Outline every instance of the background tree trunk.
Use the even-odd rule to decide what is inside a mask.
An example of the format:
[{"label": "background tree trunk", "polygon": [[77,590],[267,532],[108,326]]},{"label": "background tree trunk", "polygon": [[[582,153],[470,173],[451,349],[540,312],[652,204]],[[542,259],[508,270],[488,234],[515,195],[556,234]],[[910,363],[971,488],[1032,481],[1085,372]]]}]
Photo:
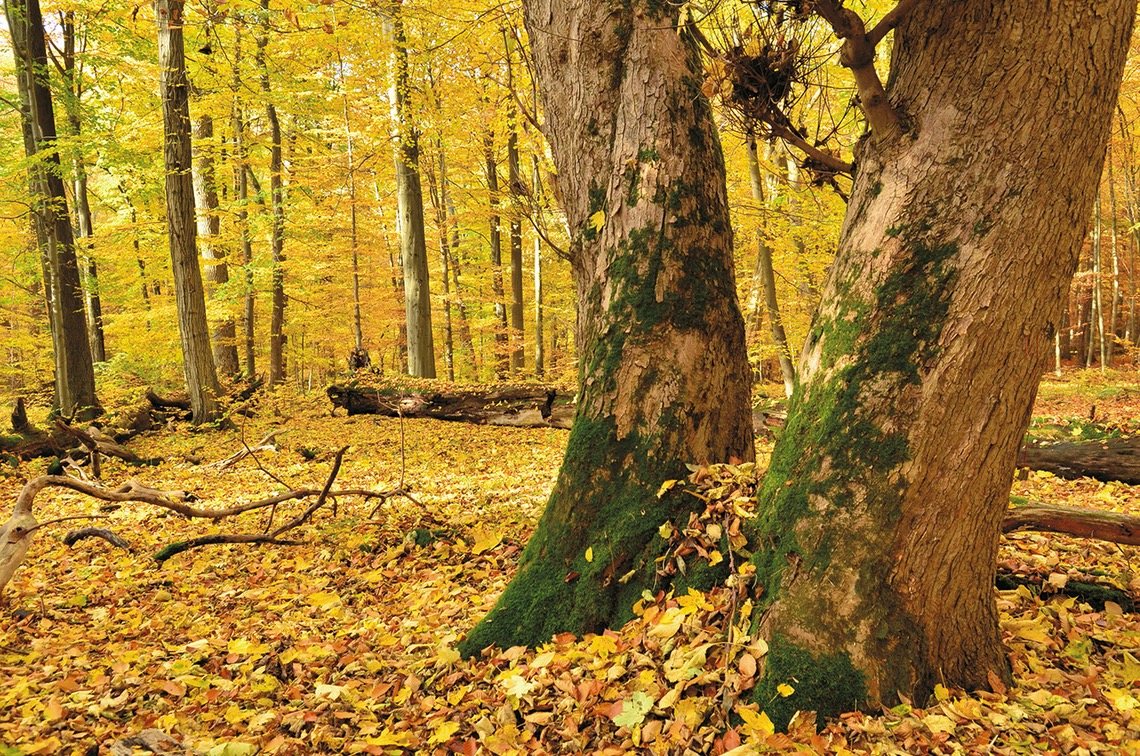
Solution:
[{"label": "background tree trunk", "polygon": [[[856,155],[859,167],[836,258],[800,362],[800,380],[761,491],[754,560],[763,590],[761,628],[771,639],[764,675],[754,694],[779,725],[797,708],[832,715],[863,702],[925,701],[936,683],[973,690],[1010,674],[999,634],[993,588],[998,544],[1017,454],[1073,272],[1096,188],[1135,10],[1135,1],[1115,0],[1094,7],[1078,2],[944,0],[915,5],[895,33],[889,98],[902,112],[911,132],[897,138],[870,136]],[[775,686],[791,682],[796,692],[786,699],[777,695]]]},{"label": "background tree trunk", "polygon": [[65,415],[89,420],[100,412],[95,393],[94,373],[84,313],[84,298],[56,140],[55,117],[47,70],[47,57],[42,18],[38,0],[6,0],[5,9],[23,102],[25,122],[25,149],[42,161],[30,171],[36,234],[44,262],[45,290],[53,332],[55,376],[55,406]]},{"label": "background tree trunk", "polygon": [[[270,194],[272,210],[271,243],[271,253],[272,257],[269,374],[269,386],[275,386],[285,380],[285,345],[284,322],[286,301],[284,291],[284,242],[285,220],[284,216],[283,145],[281,126],[274,102],[267,99],[265,107],[267,120],[270,128],[271,147],[270,160]],[[269,0],[261,0],[262,17],[262,33],[257,38],[257,65],[260,72],[261,89],[268,98],[271,93],[271,82],[266,58],[270,26],[269,19]]]},{"label": "background tree trunk", "polygon": [[395,161],[404,291],[408,373],[414,377],[436,378],[427,256],[423,211],[423,195],[419,169],[419,136],[407,112],[408,63],[400,4],[399,0],[391,7],[391,15],[385,19],[385,30],[394,43],[391,97],[392,104],[392,120],[396,149]]},{"label": "background tree trunk", "polygon": [[484,147],[490,212],[489,219],[489,236],[493,305],[495,317],[494,350],[493,361],[496,379],[504,379],[508,371],[508,335],[507,316],[504,300],[505,295],[502,266],[501,219],[499,213],[499,190],[493,130],[489,129],[484,139]]},{"label": "background tree trunk", "polygon": [[[772,251],[765,238],[763,229],[758,227],[758,254],[756,267],[770,323],[774,343],[776,347],[786,394],[790,397],[794,388],[796,376],[776,294],[775,275],[772,259]],[[755,138],[750,138],[747,145],[752,193],[755,200],[763,207],[765,201]]]},{"label": "background tree trunk", "polygon": [[189,89],[185,68],[182,0],[155,0],[164,128],[167,224],[185,375],[195,423],[209,422],[217,416],[220,390],[211,349],[206,317],[204,290],[197,252],[190,130]]},{"label": "background tree trunk", "polygon": [[[201,114],[194,123],[194,168],[193,177],[197,230],[202,257],[205,261],[205,280],[207,284],[207,295],[211,301],[218,296],[218,290],[230,281],[225,249],[220,242],[220,220],[213,151],[214,126],[213,119],[209,114]],[[235,320],[227,304],[219,304],[220,316],[215,315],[211,338],[215,363],[218,371],[233,378],[239,371]]]},{"label": "background tree trunk", "polygon": [[570,254],[578,298],[580,361],[578,409],[561,470],[546,509],[522,559],[518,573],[491,612],[459,646],[468,655],[488,645],[541,644],[560,631],[596,631],[627,618],[640,591],[656,584],[654,559],[666,545],[657,532],[663,521],[686,516],[694,497],[656,496],[663,480],[684,477],[686,463],[753,458],[748,369],[733,276],[732,245],[721,150],[707,101],[699,92],[700,62],[688,32],[677,33],[677,7],[643,0],[617,6],[597,0],[529,0],[525,13],[563,203],[573,235]]}]

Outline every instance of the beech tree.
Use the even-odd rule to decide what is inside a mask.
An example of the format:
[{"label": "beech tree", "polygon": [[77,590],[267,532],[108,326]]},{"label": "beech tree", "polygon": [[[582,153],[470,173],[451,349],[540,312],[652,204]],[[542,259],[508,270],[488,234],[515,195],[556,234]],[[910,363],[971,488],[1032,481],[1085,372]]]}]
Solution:
[{"label": "beech tree", "polygon": [[[1011,677],[999,634],[993,587],[997,550],[1017,453],[1077,258],[1098,178],[1136,8],[1133,0],[1046,3],[1041,0],[905,0],[871,28],[836,0],[816,0],[800,8],[827,21],[842,41],[841,61],[853,74],[869,130],[854,155],[858,169],[837,255],[799,364],[788,423],[774,451],[750,539],[761,611],[758,627],[771,642],[755,695],[780,725],[798,708],[830,715],[862,705],[926,699],[936,683],[974,689]],[[674,6],[638,0],[620,8],[594,0],[528,0],[526,15],[564,207],[576,236],[572,249],[583,351],[580,407],[556,487],[512,584],[463,645],[468,654],[488,644],[543,643],[553,631],[595,631],[615,621],[651,575],[652,532],[680,503],[645,486],[679,474],[677,464],[748,456],[741,334],[731,276],[721,154],[700,90],[694,45]],[[887,87],[874,68],[875,47],[897,26]],[[796,692],[785,699],[775,689],[787,682]]]},{"label": "beech tree", "polygon": [[518,574],[493,609],[460,646],[469,655],[488,645],[538,644],[560,631],[596,631],[630,615],[631,605],[653,579],[654,559],[661,547],[658,526],[690,509],[697,499],[677,493],[656,496],[664,480],[684,477],[686,464],[754,458],[743,323],[736,296],[723,158],[709,104],[700,91],[700,61],[691,37],[676,30],[677,7],[645,1],[616,7],[593,0],[535,1],[528,4],[526,18],[563,207],[574,236],[569,252],[578,299],[577,325],[580,354],[578,409],[561,469],[546,509],[523,556]]},{"label": "beech tree", "polygon": [[195,423],[209,422],[217,416],[219,388],[207,325],[203,282],[198,260],[190,133],[189,86],[186,74],[183,27],[184,3],[180,0],[155,0],[160,70],[160,85],[163,113],[167,225],[181,341],[184,373]]}]

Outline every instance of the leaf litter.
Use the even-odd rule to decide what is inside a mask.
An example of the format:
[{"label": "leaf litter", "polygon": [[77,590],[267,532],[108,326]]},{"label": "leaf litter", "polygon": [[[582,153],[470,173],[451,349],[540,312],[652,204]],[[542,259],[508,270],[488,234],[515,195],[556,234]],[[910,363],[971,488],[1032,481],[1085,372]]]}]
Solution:
[{"label": "leaf litter", "polygon": [[[812,716],[797,716],[787,733],[776,733],[761,706],[745,703],[768,645],[750,633],[752,607],[730,579],[722,589],[644,596],[626,627],[578,639],[566,634],[537,649],[510,648],[476,660],[462,660],[453,645],[491,606],[510,578],[554,480],[565,442],[563,432],[408,420],[404,422],[404,478],[419,504],[393,498],[369,519],[371,504],[345,500],[296,531],[302,547],[222,546],[187,552],[158,567],[148,555],[186,536],[264,526],[264,515],[245,515],[209,525],[136,504],[123,505],[104,522],[131,543],[134,554],[95,540],[64,546],[62,528],[40,532],[7,591],[0,655],[0,754],[98,753],[90,748],[154,729],[202,753],[236,756],[255,753],[598,754],[1057,754],[1140,753],[1140,621],[1110,600],[1101,610],[1055,592],[1071,580],[1099,581],[1137,593],[1136,549],[1033,532],[1004,538],[998,565],[1012,574],[1037,577],[1042,588],[998,591],[1001,628],[1015,671],[1015,686],[974,693],[938,686],[930,701],[910,701],[879,713],[848,713],[817,732]],[[296,488],[323,479],[334,448],[350,444],[339,482],[346,487],[392,488],[401,476],[400,420],[368,417],[332,418],[317,400],[282,398],[299,430],[283,436],[278,450],[221,471],[188,460],[222,460],[242,445],[238,433],[162,432],[132,442],[139,452],[169,459],[145,472],[147,485],[195,491],[204,506],[222,506],[284,490],[265,471]],[[678,484],[707,500],[706,510],[661,529],[672,545],[659,570],[667,575],[693,560],[730,561],[737,571],[748,569],[734,554],[740,518],[747,516],[757,467],[742,465],[701,468]],[[1140,502],[1130,487],[1035,473],[1014,483],[1015,496],[1140,514]],[[98,502],[55,489],[36,502],[40,518],[100,513]],[[1087,395],[1045,390],[1037,413],[1058,423],[1087,413]],[[1102,421],[1122,427],[1137,417],[1132,391],[1097,398]],[[272,412],[240,430],[248,441],[274,429]],[[108,459],[103,479],[116,483],[138,473]],[[0,478],[0,496],[13,503],[22,480]],[[795,700],[795,681],[788,680],[776,693]],[[299,449],[326,451],[310,462]],[[42,472],[29,463],[22,475]]]}]

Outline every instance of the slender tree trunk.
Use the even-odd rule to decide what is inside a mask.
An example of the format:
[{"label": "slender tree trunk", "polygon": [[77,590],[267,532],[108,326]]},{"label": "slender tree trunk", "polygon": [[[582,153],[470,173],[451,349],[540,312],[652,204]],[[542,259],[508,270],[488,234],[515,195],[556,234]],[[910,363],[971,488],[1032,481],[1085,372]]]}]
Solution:
[{"label": "slender tree trunk", "polygon": [[[349,89],[348,70],[345,66],[342,55],[338,36],[336,49],[338,68],[338,75],[342,91],[342,112],[344,125],[350,202],[350,241],[352,272],[354,359],[367,362],[367,353],[364,348],[361,307],[359,255],[358,244],[357,197],[355,169],[356,170],[352,128],[349,109]],[[335,26],[335,8],[333,14]]]},{"label": "slender tree trunk", "polygon": [[[212,115],[202,114],[194,121],[193,138],[194,165],[193,182],[196,210],[197,233],[201,255],[205,263],[206,295],[211,302],[219,297],[219,290],[230,281],[225,249],[220,240],[220,209],[215,174],[215,162],[213,154],[214,124]],[[220,302],[214,308],[223,311],[220,317],[215,316],[211,336],[215,364],[220,373],[231,377],[239,373],[235,321],[227,306]]]},{"label": "slender tree trunk", "polygon": [[252,264],[252,244],[249,231],[248,212],[249,197],[248,160],[245,136],[245,118],[241,96],[243,85],[241,74],[242,51],[242,21],[235,14],[233,28],[234,33],[231,88],[233,101],[232,106],[233,158],[234,163],[233,176],[234,193],[237,201],[237,219],[241,242],[244,286],[242,324],[244,373],[249,380],[256,376],[255,344],[255,295]]},{"label": "slender tree trunk", "polygon": [[[855,155],[859,167],[834,263],[800,361],[798,385],[760,493],[754,560],[762,592],[759,630],[772,640],[755,696],[778,725],[797,708],[832,716],[860,701],[889,704],[902,696],[925,702],[936,683],[974,691],[1011,674],[1001,641],[993,587],[1000,534],[1017,456],[1060,312],[1075,268],[1098,179],[1136,7],[1126,0],[1098,4],[1034,0],[938,0],[914,5],[896,30],[887,103],[899,106],[910,133],[874,129]],[[791,683],[796,693],[783,699],[776,686]]]},{"label": "slender tree trunk", "polygon": [[1093,305],[1095,312],[1098,340],[1097,338],[1100,372],[1104,375],[1106,368],[1106,344],[1105,323],[1102,292],[1103,288],[1102,278],[1103,228],[1101,199],[1098,187],[1095,203],[1095,225],[1093,251]]},{"label": "slender tree trunk", "polygon": [[269,385],[273,386],[285,381],[285,338],[284,327],[286,302],[284,291],[284,234],[285,228],[282,132],[276,108],[271,99],[271,82],[266,58],[269,32],[269,0],[261,0],[262,17],[262,33],[256,38],[257,50],[256,60],[260,75],[261,88],[267,98],[265,108],[270,130],[271,146],[270,169],[270,196],[272,208],[271,245],[271,305],[270,326]]},{"label": "slender tree trunk", "polygon": [[478,375],[478,365],[470,326],[470,322],[460,280],[460,264],[459,259],[460,237],[456,209],[451,195],[446,162],[441,143],[440,152],[440,190],[441,198],[447,214],[447,224],[450,231],[449,258],[449,268],[451,272],[455,303],[459,318],[460,343],[468,355],[474,375]]},{"label": "slender tree trunk", "polygon": [[97,265],[93,252],[93,217],[89,202],[86,166],[79,143],[82,132],[82,107],[83,81],[76,60],[77,41],[74,11],[67,11],[62,15],[63,49],[62,72],[67,91],[65,106],[70,134],[76,140],[71,152],[77,236],[82,240],[83,254],[77,256],[81,268],[90,350],[93,362],[97,363],[106,361],[105,342]]},{"label": "slender tree trunk", "polygon": [[[425,172],[428,182],[430,199],[435,213],[439,242],[443,289],[444,335],[444,356],[448,381],[455,381],[454,346],[451,304],[450,261],[450,240],[448,230],[447,212],[441,196],[440,186],[437,182],[435,173],[430,164]],[[446,163],[443,152],[442,139],[437,137],[436,145],[440,167],[440,176],[444,174]]]},{"label": "slender tree trunk", "polygon": [[504,302],[505,295],[502,267],[501,220],[499,213],[499,190],[493,130],[489,129],[484,138],[484,148],[490,212],[489,222],[490,257],[492,272],[492,291],[495,320],[494,347],[494,355],[495,377],[501,380],[506,377],[509,365],[508,360],[509,341],[506,308]]},{"label": "slender tree trunk", "polygon": [[[776,346],[782,376],[787,396],[791,396],[795,385],[796,375],[777,299],[771,247],[767,244],[762,228],[757,228],[758,248],[757,268],[771,327],[773,339]],[[765,202],[755,139],[750,137],[747,147],[753,197],[762,207]]]},{"label": "slender tree trunk", "polygon": [[[544,310],[541,254],[542,248],[540,235],[536,233],[534,237],[534,317],[535,375],[539,378],[544,377],[545,367],[544,338]],[[532,191],[535,204],[536,224],[543,224],[542,211],[541,185],[538,160],[537,156],[532,156]]]},{"label": "slender tree trunk", "polygon": [[392,125],[394,138],[398,212],[400,219],[401,254],[403,270],[408,369],[409,374],[416,377],[435,378],[436,372],[431,314],[429,279],[423,211],[423,197],[419,165],[419,135],[407,111],[408,61],[402,15],[402,0],[395,0],[384,23],[385,32],[394,44],[389,100],[392,105]]},{"label": "slender tree trunk", "polygon": [[[522,558],[519,571],[494,608],[459,647],[469,655],[492,643],[504,646],[547,642],[553,633],[596,631],[624,620],[641,591],[657,585],[654,560],[668,547],[657,532],[665,521],[686,522],[693,497],[658,493],[664,480],[684,477],[686,464],[753,457],[743,324],[736,297],[723,160],[709,105],[692,82],[702,76],[694,40],[675,28],[678,6],[636,0],[629,5],[601,4],[598,0],[530,1],[525,12],[562,200],[573,234],[569,255],[578,295],[579,405],[564,460],[549,503]],[[634,176],[646,191],[630,192]]]},{"label": "slender tree trunk", "polygon": [[514,103],[515,92],[513,74],[513,63],[510,42],[505,27],[503,33],[506,56],[507,86],[511,99],[507,114],[508,137],[507,142],[509,194],[511,198],[509,230],[510,249],[511,299],[509,340],[510,344],[510,366],[512,375],[518,376],[525,368],[523,284],[523,255],[522,220],[520,212],[522,186],[518,138],[517,109]]},{"label": "slender tree trunk", "polygon": [[1112,264],[1111,299],[1107,349],[1107,363],[1110,367],[1114,362],[1114,354],[1118,332],[1121,290],[1119,276],[1119,259],[1117,229],[1117,207],[1111,145],[1110,140],[1107,150],[1108,175],[1110,206],[1110,251]]},{"label": "slender tree trunk", "polygon": [[155,10],[157,23],[161,97],[163,108],[167,222],[185,377],[195,424],[209,422],[217,417],[220,391],[209,339],[202,277],[198,261],[192,171],[189,101],[189,87],[185,66],[183,28],[183,0],[155,0]]},{"label": "slender tree trunk", "polygon": [[96,398],[93,367],[84,312],[84,298],[56,140],[55,116],[48,79],[46,46],[39,0],[5,0],[5,11],[21,94],[25,128],[25,150],[38,160],[30,175],[37,241],[40,245],[45,281],[45,293],[52,323],[55,373],[55,407],[65,415],[89,420],[101,412]]}]

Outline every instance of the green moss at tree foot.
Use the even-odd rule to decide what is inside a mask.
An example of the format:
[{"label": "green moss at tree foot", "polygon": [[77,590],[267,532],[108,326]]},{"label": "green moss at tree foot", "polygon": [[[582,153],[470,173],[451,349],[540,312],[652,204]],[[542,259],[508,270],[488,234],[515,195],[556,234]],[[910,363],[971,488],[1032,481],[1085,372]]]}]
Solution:
[{"label": "green moss at tree foot", "polygon": [[[796,711],[816,711],[818,727],[823,719],[835,717],[844,712],[856,710],[865,704],[867,695],[864,675],[855,668],[847,654],[817,656],[777,634],[773,637],[765,663],[765,673],[754,689],[752,698],[769,717],[778,730],[785,730]],[[786,696],[780,694],[783,685],[789,686],[794,692]]]}]

